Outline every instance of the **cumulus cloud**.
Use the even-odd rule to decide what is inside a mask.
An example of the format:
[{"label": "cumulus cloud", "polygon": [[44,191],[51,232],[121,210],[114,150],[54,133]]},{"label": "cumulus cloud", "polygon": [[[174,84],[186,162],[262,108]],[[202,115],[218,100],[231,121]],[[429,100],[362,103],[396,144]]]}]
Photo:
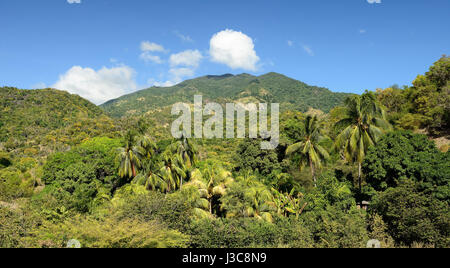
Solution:
[{"label": "cumulus cloud", "polygon": [[146,52],[165,52],[165,50],[163,46],[158,44],[147,41],[143,41],[142,43],[141,41],[141,51]]},{"label": "cumulus cloud", "polygon": [[140,56],[140,58],[146,62],[151,62],[159,64],[163,63],[163,61],[159,56],[153,55],[148,52],[143,52]]},{"label": "cumulus cloud", "polygon": [[201,59],[203,58],[202,54],[197,50],[187,50],[176,54],[172,54],[169,61],[170,61],[171,66],[185,66],[198,67]]},{"label": "cumulus cloud", "polygon": [[164,82],[160,82],[153,79],[148,79],[148,84],[150,85],[162,87],[168,87],[173,86],[181,82],[187,78],[195,76],[195,72],[199,65],[203,57],[200,51],[196,50],[187,50],[182,52],[171,55],[169,59],[170,65],[171,67],[168,72],[168,80]]},{"label": "cumulus cloud", "polygon": [[381,0],[368,0],[366,1],[370,4],[375,4],[373,3],[380,4],[381,2]]},{"label": "cumulus cloud", "polygon": [[260,59],[257,55],[254,46],[253,40],[248,36],[243,33],[228,29],[217,33],[210,39],[210,50],[211,60],[214,62],[225,64],[233,69],[241,69],[253,71],[258,70],[256,65]]},{"label": "cumulus cloud", "polygon": [[160,82],[155,80],[156,79],[149,79],[148,82],[149,85],[160,87],[170,87],[182,82],[183,81],[187,78],[192,77],[195,75],[195,70],[191,68],[182,67],[180,68],[170,68],[169,73],[170,79],[164,82]]},{"label": "cumulus cloud", "polygon": [[146,62],[152,62],[158,64],[164,63],[163,62],[163,60],[159,57],[161,56],[154,55],[153,52],[157,53],[158,52],[166,52],[165,48],[161,45],[147,41],[142,41],[141,44],[140,48],[142,52],[140,55],[140,59],[144,60]]},{"label": "cumulus cloud", "polygon": [[137,86],[134,78],[135,76],[135,72],[132,68],[123,65],[118,67],[108,68],[104,67],[97,71],[90,68],[83,68],[79,66],[75,66],[59,77],[59,80],[51,87],[58,89],[67,91],[73,94],[77,94],[82,97],[87,99],[96,104],[101,104],[108,100],[116,98],[133,91],[137,90]]},{"label": "cumulus cloud", "polygon": [[[180,78],[186,77],[193,76],[195,72],[195,71],[189,68],[173,68],[169,71],[175,78]],[[178,79],[174,79],[176,80]]]}]

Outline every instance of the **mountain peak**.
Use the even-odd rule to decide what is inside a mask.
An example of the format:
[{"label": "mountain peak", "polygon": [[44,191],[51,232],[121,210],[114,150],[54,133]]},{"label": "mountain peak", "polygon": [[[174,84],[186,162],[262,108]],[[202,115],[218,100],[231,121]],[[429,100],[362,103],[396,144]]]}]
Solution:
[{"label": "mountain peak", "polygon": [[282,110],[296,110],[306,112],[311,108],[318,109],[327,112],[332,108],[343,103],[348,94],[334,93],[327,89],[308,85],[304,83],[275,72],[271,72],[260,76],[255,76],[250,74],[244,73],[236,75],[231,74],[215,75],[210,75],[185,81],[172,87],[166,88],[151,88],[139,91],[108,102],[102,105],[102,108],[112,116],[119,117],[126,115],[132,112],[136,114],[141,114],[152,110],[170,106],[178,102],[192,103],[195,95],[201,95],[210,101],[221,103],[236,102],[245,102],[249,100],[264,103],[279,103]]}]

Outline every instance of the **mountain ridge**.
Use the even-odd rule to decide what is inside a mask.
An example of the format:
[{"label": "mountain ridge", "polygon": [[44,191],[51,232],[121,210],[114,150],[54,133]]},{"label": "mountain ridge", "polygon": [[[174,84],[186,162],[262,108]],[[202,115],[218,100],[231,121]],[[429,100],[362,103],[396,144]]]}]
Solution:
[{"label": "mountain ridge", "polygon": [[115,117],[120,117],[132,114],[142,114],[155,109],[159,109],[180,102],[192,103],[194,95],[202,95],[205,100],[221,103],[232,102],[255,102],[280,103],[283,110],[296,110],[304,112],[311,108],[318,109],[327,112],[332,108],[343,103],[344,99],[352,94],[346,93],[333,92],[326,88],[322,87],[312,86],[279,73],[271,72],[258,76],[245,73],[235,75],[231,74],[215,75],[208,75],[186,80],[178,84],[171,87],[152,87],[128,94],[106,102],[100,106],[108,115]]},{"label": "mountain ridge", "polygon": [[4,149],[18,154],[22,154],[24,149],[28,147],[28,151],[35,151],[31,155],[38,154],[47,155],[63,144],[68,145],[75,145],[87,138],[95,136],[99,133],[111,133],[114,129],[113,121],[105,113],[100,107],[81,97],[75,94],[71,94],[65,91],[50,88],[29,90],[12,87],[0,87],[0,151]]}]

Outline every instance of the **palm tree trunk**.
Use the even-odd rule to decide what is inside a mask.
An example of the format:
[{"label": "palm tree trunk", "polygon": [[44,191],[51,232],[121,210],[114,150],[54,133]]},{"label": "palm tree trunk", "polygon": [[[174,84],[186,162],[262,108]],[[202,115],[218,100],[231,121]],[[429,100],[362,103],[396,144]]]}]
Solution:
[{"label": "palm tree trunk", "polygon": [[360,162],[358,164],[358,174],[359,188],[360,194],[362,191],[362,178],[361,180],[362,166]]},{"label": "palm tree trunk", "polygon": [[209,201],[209,211],[212,216],[212,198],[211,198],[207,201]]},{"label": "palm tree trunk", "polygon": [[133,178],[136,177],[136,172],[135,167],[133,163],[131,163],[131,166]]},{"label": "palm tree trunk", "polygon": [[310,162],[310,166],[312,177],[314,182],[314,186],[317,187],[317,182],[315,174],[314,166],[311,160],[308,162]]}]

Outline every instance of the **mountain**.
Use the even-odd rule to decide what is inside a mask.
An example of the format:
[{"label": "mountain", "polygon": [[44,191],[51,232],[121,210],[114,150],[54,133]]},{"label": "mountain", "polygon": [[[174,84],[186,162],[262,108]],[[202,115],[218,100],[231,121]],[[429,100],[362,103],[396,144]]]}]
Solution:
[{"label": "mountain", "polygon": [[4,149],[18,153],[22,153],[24,148],[32,149],[36,154],[45,151],[46,154],[53,150],[57,149],[56,146],[63,145],[72,145],[88,137],[98,134],[99,132],[112,127],[112,120],[97,106],[77,95],[73,95],[66,92],[52,89],[32,90],[24,90],[8,87],[0,87],[0,150]]},{"label": "mountain", "polygon": [[185,81],[172,87],[154,87],[142,90],[104,103],[101,107],[111,116],[118,117],[134,114],[142,114],[152,110],[159,109],[180,102],[192,103],[195,95],[202,95],[204,100],[218,102],[218,103],[237,102],[247,103],[252,102],[280,103],[281,110],[296,110],[304,112],[311,108],[318,109],[327,112],[332,108],[342,103],[350,94],[342,93],[335,93],[325,88],[310,86],[302,82],[298,81],[277,73],[270,73],[260,76],[255,76],[248,74],[233,75],[229,74],[218,76],[211,75]]}]

